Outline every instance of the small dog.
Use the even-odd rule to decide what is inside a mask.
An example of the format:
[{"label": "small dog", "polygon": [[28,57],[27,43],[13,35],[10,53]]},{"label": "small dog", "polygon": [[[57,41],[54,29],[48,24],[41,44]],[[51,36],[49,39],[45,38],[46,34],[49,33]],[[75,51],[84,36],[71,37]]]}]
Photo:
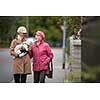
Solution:
[{"label": "small dog", "polygon": [[28,52],[29,47],[32,45],[32,42],[28,40],[18,45],[14,48],[14,52],[18,54],[20,56],[18,57],[22,57],[25,56]]}]

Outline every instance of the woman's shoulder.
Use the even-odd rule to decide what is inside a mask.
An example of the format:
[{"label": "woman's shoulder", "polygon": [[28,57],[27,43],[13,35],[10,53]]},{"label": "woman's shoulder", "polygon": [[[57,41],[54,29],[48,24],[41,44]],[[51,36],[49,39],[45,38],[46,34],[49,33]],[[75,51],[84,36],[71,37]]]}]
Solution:
[{"label": "woman's shoulder", "polygon": [[16,45],[21,44],[21,40],[20,42],[19,40],[15,38],[16,39],[13,39],[11,43]]},{"label": "woman's shoulder", "polygon": [[49,43],[45,42],[43,44],[44,46],[49,47],[50,46]]},{"label": "woman's shoulder", "polygon": [[15,39],[13,39],[12,42],[13,43],[17,42],[17,40]]},{"label": "woman's shoulder", "polygon": [[35,46],[35,42],[33,43],[32,43],[31,47],[34,47]]},{"label": "woman's shoulder", "polygon": [[11,42],[10,46],[11,48],[16,46],[17,42],[16,44],[16,39],[13,39]]}]

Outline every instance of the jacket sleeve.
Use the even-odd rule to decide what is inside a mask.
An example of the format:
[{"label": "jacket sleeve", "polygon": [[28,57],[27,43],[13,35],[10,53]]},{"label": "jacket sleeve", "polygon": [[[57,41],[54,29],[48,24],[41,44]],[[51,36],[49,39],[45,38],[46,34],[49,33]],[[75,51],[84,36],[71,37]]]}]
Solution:
[{"label": "jacket sleeve", "polygon": [[14,39],[11,43],[9,51],[10,53],[10,55],[17,57],[18,57],[18,53],[17,55],[14,51],[14,49],[16,45],[16,41]]},{"label": "jacket sleeve", "polygon": [[46,46],[47,56],[48,56],[46,60],[45,59],[45,64],[50,63],[54,56],[52,51],[49,45]]},{"label": "jacket sleeve", "polygon": [[29,50],[29,54],[30,58],[33,58],[33,56],[32,45],[31,48],[30,46],[31,50]]}]

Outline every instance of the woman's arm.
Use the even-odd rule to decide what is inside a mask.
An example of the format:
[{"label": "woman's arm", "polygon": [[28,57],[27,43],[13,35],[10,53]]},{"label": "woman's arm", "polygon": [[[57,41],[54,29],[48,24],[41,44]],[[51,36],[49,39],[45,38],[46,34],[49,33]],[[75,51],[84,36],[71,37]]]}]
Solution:
[{"label": "woman's arm", "polygon": [[46,64],[51,62],[54,56],[52,51],[49,45],[46,46],[47,56],[48,56],[46,60],[45,61]]},{"label": "woman's arm", "polygon": [[32,47],[33,46],[29,47],[29,53],[30,59],[33,58],[33,54]]},{"label": "woman's arm", "polygon": [[14,52],[14,49],[16,45],[16,41],[14,39],[11,43],[9,51],[10,53],[10,55],[17,57],[18,57],[18,54]]}]

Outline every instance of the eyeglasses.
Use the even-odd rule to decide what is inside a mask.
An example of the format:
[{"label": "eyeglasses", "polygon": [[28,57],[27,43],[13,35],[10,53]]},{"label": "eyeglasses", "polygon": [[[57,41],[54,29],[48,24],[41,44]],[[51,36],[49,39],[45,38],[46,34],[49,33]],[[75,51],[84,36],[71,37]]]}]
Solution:
[{"label": "eyeglasses", "polygon": [[28,33],[24,33],[22,34],[26,34]]}]

